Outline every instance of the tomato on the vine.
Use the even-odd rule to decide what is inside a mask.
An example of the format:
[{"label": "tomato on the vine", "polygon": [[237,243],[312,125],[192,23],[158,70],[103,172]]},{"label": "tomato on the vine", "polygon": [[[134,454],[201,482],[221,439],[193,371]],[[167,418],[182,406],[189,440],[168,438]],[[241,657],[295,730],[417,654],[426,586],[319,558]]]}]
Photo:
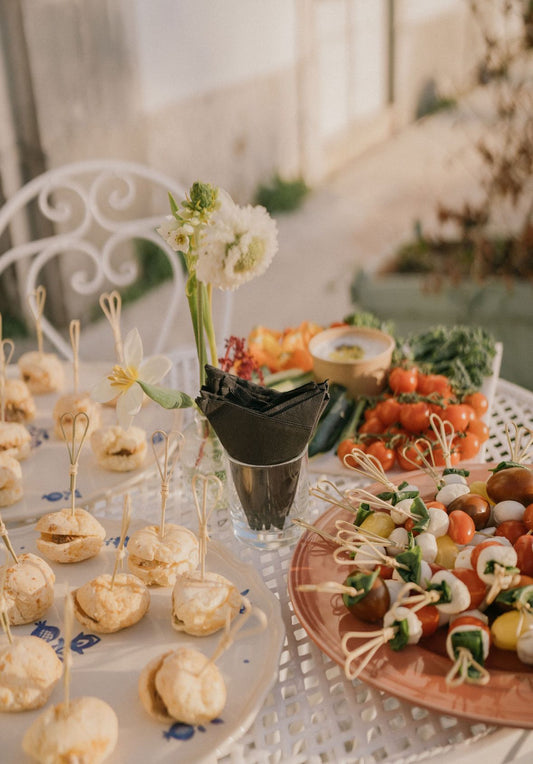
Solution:
[{"label": "tomato on the vine", "polygon": [[411,433],[418,433],[422,432],[428,428],[430,421],[430,409],[428,404],[424,400],[411,403],[406,403],[402,404],[400,414],[400,423],[405,430]]},{"label": "tomato on the vine", "polygon": [[379,402],[378,403],[374,410],[376,416],[378,417],[385,427],[392,425],[399,422],[401,408],[401,404],[395,397],[391,397]]},{"label": "tomato on the vine", "polygon": [[445,397],[451,397],[452,391],[449,379],[445,376],[440,374],[424,374],[418,373],[417,392],[425,396],[436,394]]},{"label": "tomato on the vine", "polygon": [[466,460],[474,458],[479,452],[481,446],[481,442],[479,438],[475,433],[468,431],[455,438],[453,443],[459,454],[460,460]]},{"label": "tomato on the vine", "polygon": [[396,457],[398,464],[403,471],[410,471],[420,469],[423,465],[419,450],[412,445],[403,445],[396,448]]},{"label": "tomato on the vine", "polygon": [[396,367],[390,370],[388,384],[394,394],[415,392],[417,387],[418,375],[418,369],[415,367],[406,368]]},{"label": "tomato on the vine", "polygon": [[481,419],[476,418],[469,424],[466,433],[474,433],[479,439],[481,443],[485,442],[489,437],[489,426]]},{"label": "tomato on the vine", "polygon": [[488,408],[488,401],[486,396],[479,391],[478,392],[474,392],[464,397],[463,402],[464,403],[472,407],[476,415],[476,417],[480,418],[487,412]]},{"label": "tomato on the vine", "polygon": [[[351,453],[354,448],[357,448],[362,451],[366,451],[366,447],[361,441],[357,441],[353,438],[347,438],[340,442],[337,448],[337,456],[343,464],[346,456]],[[356,462],[351,457],[348,461],[354,465],[352,466],[356,466]]]},{"label": "tomato on the vine", "polygon": [[471,420],[471,415],[472,409],[464,404],[450,404],[445,407],[441,415],[442,421],[449,421],[456,433],[464,432],[467,428]]},{"label": "tomato on the vine", "polygon": [[366,420],[359,428],[358,433],[364,435],[373,435],[382,433],[383,429],[383,424],[378,418],[374,416]]},{"label": "tomato on the vine", "polygon": [[378,440],[368,446],[367,450],[367,454],[375,457],[381,464],[385,472],[393,468],[396,460],[396,455],[394,450],[390,448],[382,441]]}]

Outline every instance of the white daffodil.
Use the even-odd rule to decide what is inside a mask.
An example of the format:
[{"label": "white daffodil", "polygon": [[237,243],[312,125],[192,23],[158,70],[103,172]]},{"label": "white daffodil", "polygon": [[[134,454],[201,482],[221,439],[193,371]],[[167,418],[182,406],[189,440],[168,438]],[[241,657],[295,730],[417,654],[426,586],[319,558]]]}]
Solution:
[{"label": "white daffodil", "polygon": [[181,251],[185,254],[188,253],[190,246],[190,237],[194,232],[193,226],[188,223],[180,223],[174,216],[169,215],[156,230],[175,252]]},{"label": "white daffodil", "polygon": [[166,356],[154,356],[143,362],[143,349],[141,337],[136,327],[128,333],[124,345],[124,366],[115,365],[110,374],[100,381],[91,391],[92,398],[97,402],[104,403],[117,398],[116,411],[119,425],[124,429],[128,429],[132,422],[135,415],[140,411],[143,401],[143,390],[140,384],[155,385],[167,374],[171,367],[172,363]]}]

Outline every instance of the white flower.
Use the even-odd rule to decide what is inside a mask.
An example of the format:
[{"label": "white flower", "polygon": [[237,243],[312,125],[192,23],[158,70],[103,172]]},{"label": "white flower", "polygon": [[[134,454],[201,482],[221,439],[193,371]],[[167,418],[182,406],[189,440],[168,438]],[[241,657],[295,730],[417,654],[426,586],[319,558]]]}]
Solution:
[{"label": "white flower", "polygon": [[97,384],[91,391],[92,398],[97,402],[104,403],[112,400],[118,396],[116,407],[118,423],[124,429],[128,429],[142,405],[143,399],[143,391],[139,382],[151,385],[157,384],[170,370],[172,363],[166,356],[154,356],[143,362],[143,350],[141,337],[136,327],[128,333],[124,345],[124,366],[115,365],[111,373]]},{"label": "white flower", "polygon": [[196,273],[199,280],[224,290],[231,290],[265,272],[277,251],[277,226],[264,207],[251,205],[240,207],[232,202],[229,196],[223,194],[220,206],[212,215],[210,223],[202,234],[196,268]]},{"label": "white flower", "polygon": [[169,215],[156,230],[175,252],[180,251],[185,254],[189,251],[190,245],[190,241],[189,237],[193,234],[194,230],[192,226],[186,223],[181,225],[174,216]]}]

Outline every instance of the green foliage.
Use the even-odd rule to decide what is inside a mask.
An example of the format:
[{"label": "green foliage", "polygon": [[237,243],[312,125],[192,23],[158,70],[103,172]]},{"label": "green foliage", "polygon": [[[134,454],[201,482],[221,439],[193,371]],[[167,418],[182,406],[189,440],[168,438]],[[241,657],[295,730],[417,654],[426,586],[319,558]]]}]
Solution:
[{"label": "green foliage", "polygon": [[13,314],[2,312],[2,318],[3,336],[9,338],[21,338],[29,336],[28,328],[23,320]]},{"label": "green foliage", "polygon": [[299,207],[308,193],[310,189],[302,179],[296,179],[291,181],[281,178],[277,173],[269,185],[259,185],[256,193],[254,203],[264,206],[270,214],[281,212],[293,211]]}]

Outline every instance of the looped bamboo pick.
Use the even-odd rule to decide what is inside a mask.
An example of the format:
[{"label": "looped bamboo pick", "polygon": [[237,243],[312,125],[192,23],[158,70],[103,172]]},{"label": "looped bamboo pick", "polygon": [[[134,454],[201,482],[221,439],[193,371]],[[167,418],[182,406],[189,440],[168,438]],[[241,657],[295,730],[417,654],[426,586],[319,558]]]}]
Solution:
[{"label": "looped bamboo pick", "polygon": [[11,556],[15,564],[18,564],[18,558],[13,547],[11,542],[9,538],[8,532],[3,520],[0,515],[0,536],[1,536],[7,551]]},{"label": "looped bamboo pick", "polygon": [[121,297],[117,289],[111,292],[102,294],[99,299],[99,304],[111,327],[114,339],[115,349],[118,363],[122,365],[124,361],[123,348],[123,344],[120,325],[121,309]]},{"label": "looped bamboo pick", "polygon": [[0,421],[5,421],[5,393],[6,371],[12,359],[14,351],[14,342],[10,339],[2,339],[2,324],[1,313],[0,315]]},{"label": "looped bamboo pick", "polygon": [[[70,464],[69,472],[70,480],[71,504],[71,513],[73,517],[75,513],[75,500],[76,484],[78,469],[79,456],[89,428],[89,416],[84,412],[78,412],[73,417],[71,412],[65,412],[60,419],[60,426],[63,438],[67,446]],[[70,440],[65,430],[65,420],[72,418],[71,427]],[[81,437],[76,437],[81,426]]]},{"label": "looped bamboo pick", "polygon": [[30,311],[35,322],[37,338],[38,350],[39,354],[43,355],[43,343],[42,320],[46,299],[46,289],[43,285],[39,285],[35,290],[28,294],[27,299]]},{"label": "looped bamboo pick", "polygon": [[[183,434],[176,432],[169,434],[161,430],[156,430],[152,435],[151,440],[155,461],[161,480],[161,518],[159,532],[160,539],[164,537],[164,533],[166,506],[169,493],[169,484],[177,461],[181,450],[181,446],[183,442]],[[157,450],[157,441],[159,437],[163,439],[163,460]],[[170,444],[170,439],[172,435],[176,436],[173,444]]]},{"label": "looped bamboo pick", "polygon": [[125,494],[124,499],[121,530],[120,539],[116,554],[114,568],[110,584],[110,589],[112,590],[114,586],[116,576],[122,566],[125,555],[125,542],[131,519],[131,499],[129,494]]},{"label": "looped bamboo pick", "polygon": [[80,321],[77,319],[73,319],[70,323],[69,328],[69,332],[73,354],[73,392],[77,394],[79,391],[79,354],[80,332]]},{"label": "looped bamboo pick", "polygon": [[[214,509],[218,503],[222,495],[223,487],[221,481],[215,474],[204,475],[196,473],[193,477],[192,482],[193,496],[199,523],[199,552],[201,579],[204,580],[205,576],[205,560],[209,538],[207,528],[209,519]],[[209,497],[209,483],[212,482],[217,490],[214,496]],[[197,487],[200,482],[202,484],[201,488],[202,500],[200,504]],[[209,502],[211,505],[210,509],[207,508]]]},{"label": "looped bamboo pick", "polygon": [[[268,622],[265,614],[261,609],[252,606],[247,597],[242,597],[244,611],[240,617],[231,621],[231,617],[228,611],[225,628],[212,656],[202,668],[199,674],[203,673],[210,664],[214,664],[223,653],[233,644],[238,640],[252,637],[263,632],[267,628]],[[244,631],[242,629],[252,615],[258,620],[258,624]]]},{"label": "looped bamboo pick", "polygon": [[10,626],[10,623],[7,611],[7,604],[4,592],[5,592],[5,581],[7,572],[7,568],[4,566],[0,568],[0,619],[2,626],[4,632],[10,645],[13,644],[13,638]]}]

